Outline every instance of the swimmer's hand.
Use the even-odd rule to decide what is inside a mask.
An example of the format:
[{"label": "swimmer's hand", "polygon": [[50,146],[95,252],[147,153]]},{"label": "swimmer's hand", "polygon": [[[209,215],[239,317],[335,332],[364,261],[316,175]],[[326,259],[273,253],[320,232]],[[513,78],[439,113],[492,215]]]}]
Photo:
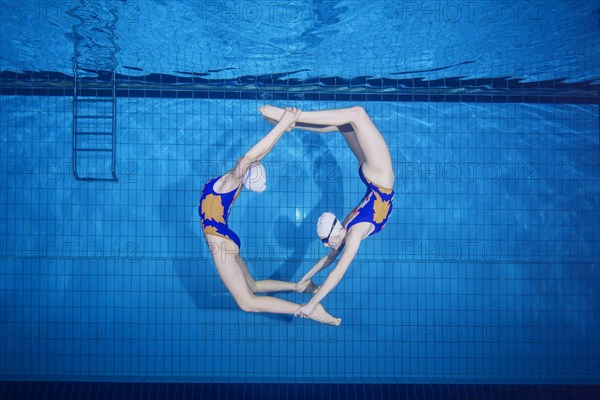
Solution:
[{"label": "swimmer's hand", "polygon": [[282,117],[278,122],[286,127],[286,131],[290,131],[294,128],[295,124],[299,118],[302,111],[298,108],[286,107],[284,113]]},{"label": "swimmer's hand", "polygon": [[260,106],[259,111],[268,122],[275,125],[279,123],[285,124],[285,130],[289,132],[289,131],[293,129],[295,123],[298,119],[301,113],[300,109],[288,107],[284,110],[270,105],[265,105],[261,107]]},{"label": "swimmer's hand", "polygon": [[295,290],[296,292],[301,293],[316,294],[320,287],[320,286],[316,284],[309,279],[305,279],[298,282],[295,286]]},{"label": "swimmer's hand", "polygon": [[316,306],[316,304],[312,304],[312,301],[301,306],[296,310],[294,314],[295,316],[299,316],[302,318],[307,318],[311,315],[314,310]]}]

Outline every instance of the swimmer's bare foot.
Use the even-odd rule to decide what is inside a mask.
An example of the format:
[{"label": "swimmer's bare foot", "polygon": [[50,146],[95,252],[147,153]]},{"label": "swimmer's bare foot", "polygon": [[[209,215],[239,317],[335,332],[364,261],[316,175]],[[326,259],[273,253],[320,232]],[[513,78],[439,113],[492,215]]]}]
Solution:
[{"label": "swimmer's bare foot", "polygon": [[[261,107],[260,106],[259,111],[263,116],[266,120],[272,124],[277,124],[284,114],[286,110],[276,107],[269,105],[265,105]],[[295,124],[291,124],[286,130],[288,132],[295,128]]]},{"label": "swimmer's bare foot", "polygon": [[265,117],[265,120],[270,123],[274,125],[276,125],[278,121],[270,119]]},{"label": "swimmer's bare foot", "polygon": [[260,106],[259,111],[264,117],[266,119],[270,122],[274,121],[275,123],[280,120],[283,115],[285,111],[284,109],[276,107],[269,105],[265,105],[261,107]]},{"label": "swimmer's bare foot", "polygon": [[310,315],[309,318],[315,321],[326,324],[334,326],[339,326],[341,323],[341,318],[336,318],[329,314],[324,308],[321,304],[318,304]]},{"label": "swimmer's bare foot", "polygon": [[320,289],[320,285],[317,285],[310,279],[306,281],[298,284],[296,284],[296,292],[301,293],[316,294],[316,292]]}]

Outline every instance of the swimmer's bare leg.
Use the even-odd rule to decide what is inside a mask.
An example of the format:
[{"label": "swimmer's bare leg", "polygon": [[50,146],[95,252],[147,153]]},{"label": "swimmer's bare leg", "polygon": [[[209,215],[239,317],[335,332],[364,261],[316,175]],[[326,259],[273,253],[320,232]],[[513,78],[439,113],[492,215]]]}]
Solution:
[{"label": "swimmer's bare leg", "polygon": [[[251,290],[246,277],[239,253],[239,249],[230,240],[210,235],[205,235],[206,240],[218,273],[226,287],[232,295],[240,308],[247,312],[266,312],[270,313],[294,315],[301,305],[271,296],[256,296]],[[339,325],[341,320],[332,316],[319,304],[309,318],[318,322],[333,325]]]},{"label": "swimmer's bare leg", "polygon": [[239,256],[238,262],[241,268],[250,289],[254,293],[286,292],[297,291],[297,286],[295,283],[275,280],[255,280],[250,273],[246,264],[243,258]]},{"label": "swimmer's bare leg", "polygon": [[[275,125],[283,115],[284,109],[283,109],[268,105],[265,105],[259,109],[259,110],[267,121]],[[323,133],[340,131],[338,127],[333,125],[329,126],[297,122],[294,124],[294,128],[310,131]]]},{"label": "swimmer's bare leg", "polygon": [[253,287],[253,292],[256,293],[285,292],[296,291],[296,287],[293,282],[289,282],[273,280],[258,280],[254,281],[255,289]]},{"label": "swimmer's bare leg", "polygon": [[[314,111],[302,111],[295,124],[298,128],[303,124],[316,125],[328,127],[335,126],[341,131],[359,161],[366,164],[367,168],[362,171],[382,186],[388,187],[392,186],[395,178],[390,153],[384,138],[363,107],[356,106],[349,108]],[[267,118],[275,119],[282,117],[284,109],[266,105],[261,108],[261,112]]]},{"label": "swimmer's bare leg", "polygon": [[253,280],[248,282],[254,294],[255,293],[286,292],[291,292],[315,294],[320,287],[310,280],[308,280],[300,286],[296,283],[284,281],[272,280],[254,280],[251,278]]},{"label": "swimmer's bare leg", "polygon": [[[355,132],[364,131],[372,131],[381,134],[362,107],[357,106],[349,108],[325,110],[313,111],[302,111],[295,125],[297,127],[305,126],[310,127],[318,126],[328,128],[335,127],[336,131],[341,125],[352,124]],[[266,119],[277,121],[283,116],[285,110],[280,108],[269,105],[260,107],[260,111]]]},{"label": "swimmer's bare leg", "polygon": [[[340,126],[311,124],[300,122],[302,115],[301,113],[299,121],[295,123],[294,127],[303,130],[323,133],[334,132],[338,131],[342,133],[347,143],[355,155],[360,164],[365,161],[365,157],[361,149],[352,125],[348,123]],[[266,120],[273,124],[276,124],[286,110],[269,105],[266,105],[260,108],[260,112],[262,113]]]}]

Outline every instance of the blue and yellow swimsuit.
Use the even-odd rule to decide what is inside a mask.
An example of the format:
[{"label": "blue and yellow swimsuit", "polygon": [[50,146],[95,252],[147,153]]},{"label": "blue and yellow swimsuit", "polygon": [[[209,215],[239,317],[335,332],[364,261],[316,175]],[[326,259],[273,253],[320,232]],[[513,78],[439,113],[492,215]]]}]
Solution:
[{"label": "blue and yellow swimsuit", "polygon": [[223,237],[231,240],[240,248],[241,242],[238,236],[227,225],[229,214],[232,206],[240,192],[241,186],[231,192],[225,193],[217,193],[214,189],[214,185],[220,177],[209,180],[203,187],[200,197],[198,209],[201,220],[202,230],[205,235],[213,235]]},{"label": "blue and yellow swimsuit", "polygon": [[359,174],[362,181],[367,187],[367,191],[361,202],[352,212],[354,216],[346,226],[348,231],[353,225],[364,222],[368,222],[374,225],[374,229],[369,236],[379,232],[383,229],[388,219],[392,212],[394,192],[393,189],[389,189],[381,187],[370,181],[365,177],[362,171],[362,163],[359,168]]}]

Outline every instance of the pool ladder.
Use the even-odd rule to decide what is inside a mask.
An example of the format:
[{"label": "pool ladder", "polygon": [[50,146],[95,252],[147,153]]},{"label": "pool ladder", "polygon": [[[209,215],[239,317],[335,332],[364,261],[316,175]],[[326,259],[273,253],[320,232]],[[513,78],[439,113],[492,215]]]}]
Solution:
[{"label": "pool ladder", "polygon": [[115,169],[116,147],[116,72],[112,70],[112,79],[109,90],[101,89],[82,89],[77,65],[75,65],[73,100],[72,156],[73,174],[77,180],[88,181],[118,181]]}]

